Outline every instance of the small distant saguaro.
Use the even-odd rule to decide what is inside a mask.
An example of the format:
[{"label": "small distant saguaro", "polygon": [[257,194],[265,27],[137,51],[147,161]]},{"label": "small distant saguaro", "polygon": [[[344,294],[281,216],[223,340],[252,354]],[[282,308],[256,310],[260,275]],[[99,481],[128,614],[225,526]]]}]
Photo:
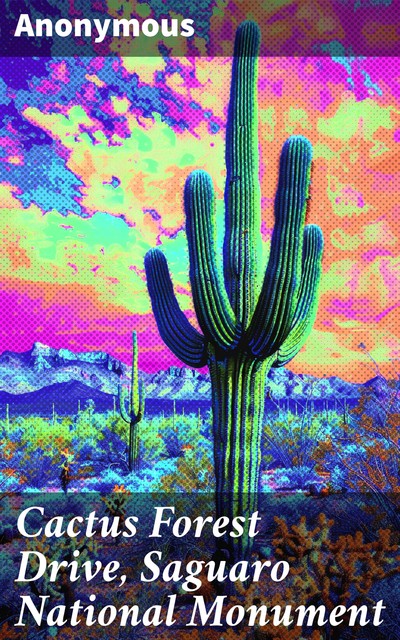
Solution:
[{"label": "small distant saguaro", "polygon": [[137,334],[135,330],[132,335],[132,363],[130,393],[121,383],[119,386],[119,405],[121,417],[129,426],[128,457],[128,466],[130,471],[138,471],[140,467],[139,450],[139,424],[144,414],[145,393],[143,381],[139,379],[138,368],[138,349]]}]

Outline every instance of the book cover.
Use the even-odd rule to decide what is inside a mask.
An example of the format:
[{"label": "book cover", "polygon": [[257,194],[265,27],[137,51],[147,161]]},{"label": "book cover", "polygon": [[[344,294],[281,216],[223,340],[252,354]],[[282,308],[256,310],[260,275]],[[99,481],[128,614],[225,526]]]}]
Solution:
[{"label": "book cover", "polygon": [[0,638],[36,639],[156,638],[180,640],[329,640],[399,638],[399,358],[399,209],[400,78],[398,1],[271,2],[202,0],[194,3],[36,0],[5,1],[0,19],[0,219],[1,230],[0,433]]}]

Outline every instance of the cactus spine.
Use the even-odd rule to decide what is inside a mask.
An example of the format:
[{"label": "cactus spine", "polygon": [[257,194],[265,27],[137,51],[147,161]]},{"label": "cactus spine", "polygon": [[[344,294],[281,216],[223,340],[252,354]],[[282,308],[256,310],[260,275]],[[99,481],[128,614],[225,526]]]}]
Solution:
[{"label": "cactus spine", "polygon": [[144,386],[138,375],[138,352],[137,335],[135,330],[132,335],[132,363],[130,393],[129,399],[127,404],[128,391],[121,385],[119,385],[119,405],[121,417],[129,426],[128,459],[128,463],[129,471],[136,471],[140,468],[139,451],[139,431],[138,426],[144,413]]},{"label": "cactus spine", "polygon": [[[161,337],[178,358],[193,368],[209,365],[212,387],[212,397],[217,516],[224,515],[231,517],[256,511],[259,483],[260,447],[264,410],[266,374],[270,368],[284,365],[298,353],[312,327],[317,307],[317,288],[320,275],[323,240],[320,228],[312,224],[304,227],[311,166],[311,146],[306,138],[293,136],[284,144],[280,160],[279,178],[275,203],[275,221],[268,264],[262,279],[260,245],[261,208],[258,172],[257,69],[260,30],[253,22],[244,22],[236,34],[226,141],[225,233],[223,255],[223,270],[218,263],[215,244],[216,228],[213,186],[210,176],[202,170],[193,171],[185,182],[184,199],[190,266],[190,278],[195,310],[202,334],[194,329],[178,306],[164,255],[157,249],[151,249],[145,260],[149,293]],[[247,558],[251,551],[251,540],[243,536],[225,541],[230,560]]]}]

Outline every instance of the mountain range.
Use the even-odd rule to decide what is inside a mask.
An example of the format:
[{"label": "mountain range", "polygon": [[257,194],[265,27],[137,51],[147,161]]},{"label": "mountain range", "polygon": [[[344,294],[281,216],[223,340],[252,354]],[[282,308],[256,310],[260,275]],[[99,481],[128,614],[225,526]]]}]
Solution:
[{"label": "mountain range", "polygon": [[[55,349],[36,341],[29,351],[21,353],[6,351],[0,356],[0,408],[8,404],[10,410],[23,414],[35,413],[48,414],[54,405],[58,414],[76,413],[79,403],[83,406],[88,399],[93,399],[97,411],[104,411],[112,408],[119,384],[128,384],[130,371],[128,366],[104,352],[91,352],[75,353],[66,349]],[[304,403],[308,399],[318,404],[324,403],[331,406],[346,399],[350,406],[357,403],[362,387],[378,387],[382,383],[378,377],[362,385],[349,383],[337,377],[319,379],[308,375],[297,375],[284,368],[270,370],[268,377],[266,403],[275,404],[290,403]],[[161,408],[170,412],[174,399],[178,407],[188,404],[205,407],[210,407],[211,388],[209,374],[184,367],[172,366],[156,373],[139,372],[146,389],[146,409],[156,411]]]}]

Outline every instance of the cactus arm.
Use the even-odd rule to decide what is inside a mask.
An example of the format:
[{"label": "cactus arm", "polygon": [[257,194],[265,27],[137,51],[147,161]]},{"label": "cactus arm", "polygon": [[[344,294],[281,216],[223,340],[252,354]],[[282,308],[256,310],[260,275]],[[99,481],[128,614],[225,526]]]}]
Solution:
[{"label": "cactus arm", "polygon": [[188,241],[190,262],[190,276],[194,305],[199,323],[201,329],[208,340],[212,341],[222,348],[230,347],[235,341],[235,330],[236,320],[226,290],[222,274],[216,263],[215,244],[216,229],[214,192],[211,179],[206,172],[197,170],[191,173],[186,182],[184,196],[186,219],[186,229]]},{"label": "cactus arm", "polygon": [[323,247],[323,238],[322,233],[319,227],[315,225],[308,225],[305,229],[304,233],[303,256],[303,263],[302,276],[298,300],[292,328],[288,337],[279,349],[276,359],[273,366],[278,367],[287,364],[299,351],[305,342],[313,326],[317,310],[318,302],[318,288],[321,272],[321,266]]},{"label": "cactus arm", "polygon": [[257,257],[261,253],[257,250],[260,245],[261,203],[258,173],[258,128],[257,105],[257,58],[260,42],[260,34],[258,26],[251,22],[244,22],[238,29],[235,41],[231,88],[226,139],[226,157],[227,175],[225,191],[225,240],[224,244],[225,270],[225,284],[239,325],[245,329],[248,325],[256,304],[258,288],[258,270]]},{"label": "cactus arm", "polygon": [[126,405],[127,392],[126,391],[123,387],[121,383],[118,386],[118,396],[120,413],[122,418],[125,422],[129,424],[131,420],[130,417],[130,412],[127,410]]},{"label": "cactus arm", "polygon": [[248,333],[249,337],[248,345],[252,353],[258,357],[269,357],[279,348],[286,339],[293,323],[300,280],[303,236],[303,228],[306,210],[310,175],[312,150],[309,141],[301,136],[293,136],[287,140],[283,147],[280,162],[279,180],[275,204],[275,224],[271,242],[270,255],[263,284]]},{"label": "cactus arm", "polygon": [[140,418],[144,415],[145,409],[145,397],[146,399],[145,392],[145,386],[142,380],[140,380],[139,383],[139,414]]},{"label": "cactus arm", "polygon": [[205,365],[207,360],[207,344],[204,338],[189,322],[179,306],[175,296],[165,257],[158,249],[152,249],[146,254],[145,264],[148,288],[154,313],[160,334],[165,343],[180,360],[192,367],[200,367]]}]

